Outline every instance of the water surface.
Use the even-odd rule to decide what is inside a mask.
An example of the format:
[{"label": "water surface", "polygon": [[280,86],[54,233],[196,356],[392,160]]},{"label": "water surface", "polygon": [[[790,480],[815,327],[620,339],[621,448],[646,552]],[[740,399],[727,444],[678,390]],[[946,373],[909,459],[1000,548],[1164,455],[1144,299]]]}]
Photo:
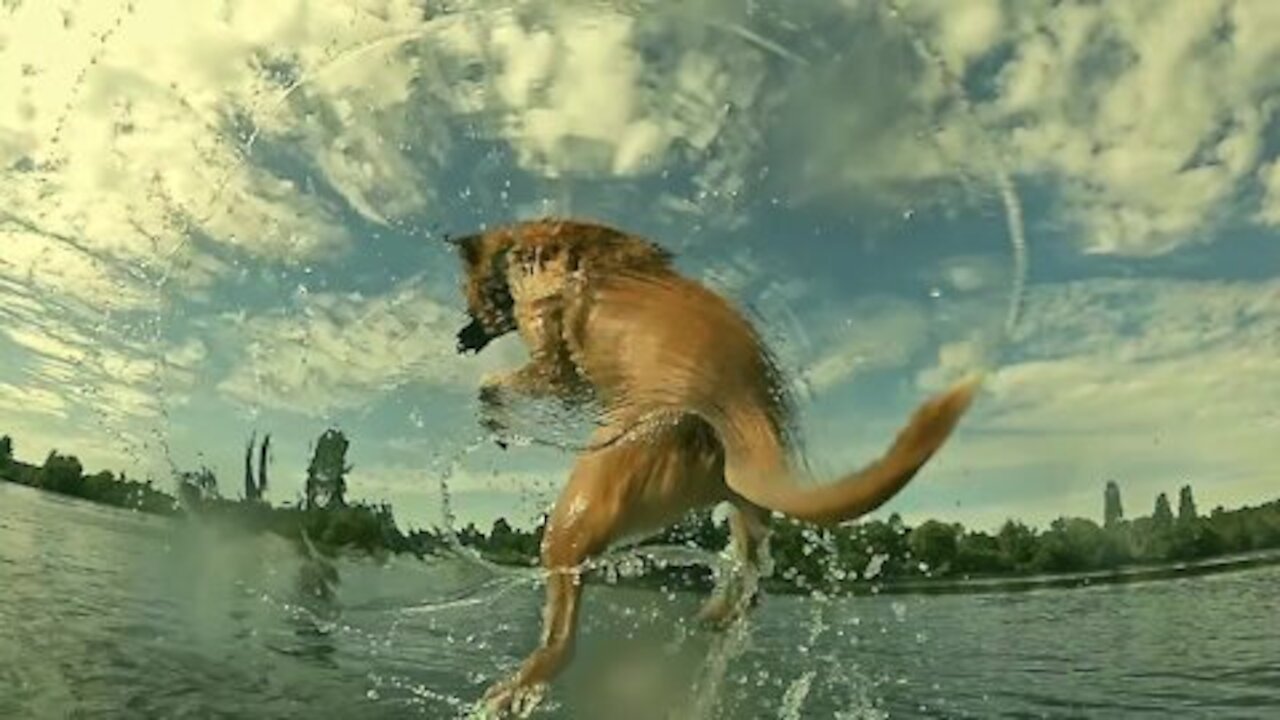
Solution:
[{"label": "water surface", "polygon": [[[206,528],[91,505],[0,483],[0,717],[29,718],[414,718],[466,717],[470,705],[496,675],[511,669],[536,638],[541,590],[531,578],[500,576],[458,559],[431,562],[339,560],[332,597],[317,595],[316,570],[282,540],[223,536]],[[710,718],[1275,717],[1280,705],[1280,568],[1126,586],[1000,595],[877,597],[830,601],[770,595],[741,633],[709,634],[688,624],[700,597],[601,587],[588,590],[579,657],[536,716],[550,718]]]}]

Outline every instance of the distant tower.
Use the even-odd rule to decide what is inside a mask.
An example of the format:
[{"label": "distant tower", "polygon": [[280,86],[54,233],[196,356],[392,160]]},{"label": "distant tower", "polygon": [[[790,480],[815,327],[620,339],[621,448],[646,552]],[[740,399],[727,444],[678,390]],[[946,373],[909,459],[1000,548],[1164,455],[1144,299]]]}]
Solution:
[{"label": "distant tower", "polygon": [[256,443],[256,430],[251,436],[247,444],[245,455],[244,486],[244,499],[247,501],[254,501],[258,499],[258,490],[253,471],[253,453]]},{"label": "distant tower", "polygon": [[1197,520],[1198,514],[1192,490],[1191,485],[1184,485],[1180,491],[1178,518],[1179,522],[1187,522]]},{"label": "distant tower", "polygon": [[257,478],[254,474],[253,458],[256,442],[256,430],[251,436],[246,448],[245,463],[244,498],[249,501],[257,501],[262,499],[267,487],[267,468],[271,438],[270,432],[266,434],[259,448]]},{"label": "distant tower", "polygon": [[1104,527],[1113,527],[1123,520],[1123,511],[1120,490],[1117,484],[1113,481],[1108,481],[1106,487],[1104,495]]},{"label": "distant tower", "polygon": [[1168,498],[1166,494],[1162,492],[1157,496],[1153,513],[1152,519],[1157,528],[1166,528],[1172,525],[1173,520],[1173,516]]}]

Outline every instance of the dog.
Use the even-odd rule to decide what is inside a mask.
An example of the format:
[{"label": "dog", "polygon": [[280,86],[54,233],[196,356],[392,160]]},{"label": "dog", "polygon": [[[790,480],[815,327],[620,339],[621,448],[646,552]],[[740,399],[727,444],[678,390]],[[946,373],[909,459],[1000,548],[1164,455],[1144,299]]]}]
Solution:
[{"label": "dog", "polygon": [[[454,240],[465,272],[463,289],[471,322],[457,334],[459,353],[479,352],[493,339],[517,331],[530,352],[530,362],[511,373],[483,380],[479,394],[486,413],[500,411],[516,394],[598,404],[603,420],[580,455],[546,523],[540,559],[548,578],[542,639],[514,675],[489,687],[483,702],[499,713],[533,705],[572,656],[582,589],[581,565],[622,540],[666,527],[693,510],[726,502],[739,581],[723,583],[698,613],[703,620],[720,626],[739,617],[752,602],[745,577],[757,572],[772,511],[817,524],[833,525],[863,516],[895,496],[943,445],[974,399],[981,378],[968,377],[919,406],[883,456],[863,469],[824,484],[800,483],[794,466],[798,439],[794,404],[774,357],[749,321],[729,301],[673,268],[673,255],[653,242],[599,223],[560,217],[520,222]],[[621,442],[641,428],[640,439]],[[501,426],[489,416],[485,427]]]}]

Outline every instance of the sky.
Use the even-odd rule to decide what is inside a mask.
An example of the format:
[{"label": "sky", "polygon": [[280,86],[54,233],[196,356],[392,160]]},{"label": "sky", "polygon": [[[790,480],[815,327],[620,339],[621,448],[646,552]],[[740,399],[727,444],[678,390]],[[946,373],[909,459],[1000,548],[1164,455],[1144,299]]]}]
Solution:
[{"label": "sky", "polygon": [[[453,352],[464,317],[457,260],[440,238],[546,213],[590,217],[649,237],[677,253],[677,266],[753,312],[796,386],[809,463],[822,476],[863,464],[882,451],[912,408],[948,381],[975,368],[988,373],[981,397],[953,440],[918,479],[881,511],[993,529],[1010,516],[1041,525],[1063,514],[1099,518],[1105,481],[1120,482],[1129,515],[1148,514],[1156,495],[1192,483],[1202,508],[1259,503],[1279,496],[1280,357],[1280,33],[1280,4],[1267,0],[749,2],[425,2],[421,0],[112,2],[0,0],[0,278],[0,433],[12,434],[19,458],[39,463],[52,448],[76,454],[90,470],[111,469],[171,486],[173,472],[208,465],[227,495],[240,494],[243,449],[251,434],[273,433],[271,501],[296,500],[315,437],[334,426],[351,438],[351,498],[392,503],[403,526],[440,525],[446,505],[459,520],[487,524],[500,514],[526,526],[553,500],[574,455],[545,445],[496,450],[476,425],[475,389],[484,375],[519,365],[525,350],[509,337],[474,358]],[[535,428],[567,443],[575,428]]]}]

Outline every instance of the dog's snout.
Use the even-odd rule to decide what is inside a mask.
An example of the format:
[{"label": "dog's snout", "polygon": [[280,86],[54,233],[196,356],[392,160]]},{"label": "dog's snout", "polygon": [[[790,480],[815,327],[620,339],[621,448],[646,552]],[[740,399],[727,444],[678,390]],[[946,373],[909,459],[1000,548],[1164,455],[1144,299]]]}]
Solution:
[{"label": "dog's snout", "polygon": [[469,324],[460,330],[457,335],[457,351],[462,354],[469,352],[480,352],[493,338],[479,320],[472,320]]}]

